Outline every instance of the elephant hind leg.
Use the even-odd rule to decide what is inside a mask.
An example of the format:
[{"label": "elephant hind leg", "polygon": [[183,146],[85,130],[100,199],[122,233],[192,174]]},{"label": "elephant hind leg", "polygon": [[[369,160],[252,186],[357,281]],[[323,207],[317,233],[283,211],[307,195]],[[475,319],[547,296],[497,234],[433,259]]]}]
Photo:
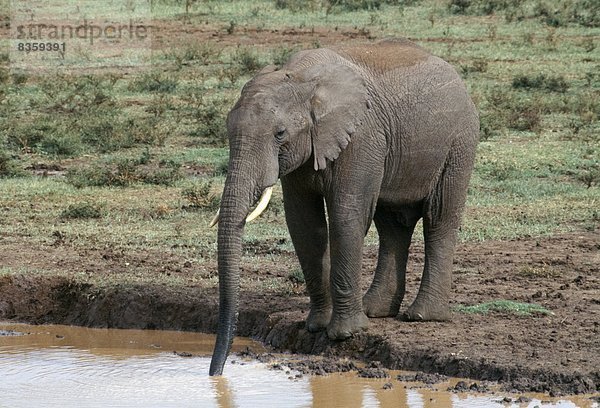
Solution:
[{"label": "elephant hind leg", "polygon": [[428,321],[445,321],[450,319],[451,315],[449,303],[452,279],[451,275],[452,271],[454,251],[465,202],[468,184],[474,159],[474,151],[467,150],[460,153],[451,151],[447,161],[446,166],[439,179],[437,186],[425,203],[423,221],[425,248],[425,262],[423,275],[417,297],[404,316],[407,320]]},{"label": "elephant hind leg", "polygon": [[378,207],[375,214],[374,219],[379,236],[379,248],[378,261],[373,281],[369,289],[363,298],[363,308],[368,317],[393,317],[397,315],[405,293],[405,276],[410,244],[415,225],[419,217],[414,211],[394,211]]}]

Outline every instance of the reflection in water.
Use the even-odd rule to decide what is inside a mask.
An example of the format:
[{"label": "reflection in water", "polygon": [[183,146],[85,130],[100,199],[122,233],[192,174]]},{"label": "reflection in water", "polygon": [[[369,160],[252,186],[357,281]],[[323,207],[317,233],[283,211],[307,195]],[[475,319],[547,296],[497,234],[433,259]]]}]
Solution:
[{"label": "reflection in water", "polygon": [[[208,377],[209,357],[212,349],[214,337],[192,333],[127,330],[106,330],[75,328],[60,326],[29,326],[0,323],[0,407],[40,407],[45,406],[84,407],[216,407],[220,408],[267,407],[359,407],[436,408],[497,407],[501,396],[493,395],[459,395],[424,388],[412,389],[393,379],[360,379],[354,374],[336,374],[321,376],[294,378],[296,374],[270,370],[264,365],[250,360],[227,365],[224,377]],[[573,402],[561,401],[545,404],[535,398],[527,407],[597,407],[587,397],[573,398]],[[238,350],[248,346],[260,351],[261,346],[248,340],[237,339],[233,347]],[[183,358],[174,351],[204,355],[204,357]],[[388,381],[394,385],[390,390],[382,388]],[[437,388],[444,391],[449,384],[438,384]],[[30,333],[22,336],[15,336],[13,332]]]},{"label": "reflection in water", "polygon": [[233,398],[233,395],[229,386],[227,378],[223,376],[217,377],[211,377],[210,379],[216,392],[216,401],[219,408],[234,408],[235,406]]}]

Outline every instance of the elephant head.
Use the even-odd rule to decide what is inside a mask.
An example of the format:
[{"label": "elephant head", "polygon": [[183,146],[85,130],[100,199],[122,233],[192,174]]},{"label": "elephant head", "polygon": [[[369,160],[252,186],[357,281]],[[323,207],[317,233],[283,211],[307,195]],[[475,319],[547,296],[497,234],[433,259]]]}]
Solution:
[{"label": "elephant head", "polygon": [[228,115],[227,124],[230,152],[228,172],[218,216],[213,222],[218,222],[219,317],[216,343],[210,367],[210,375],[220,375],[231,346],[237,321],[239,297],[240,261],[242,250],[242,234],[246,221],[266,207],[266,203],[259,204],[256,211],[248,217],[249,209],[281,177],[292,172],[310,160],[315,171],[325,170],[329,162],[336,159],[349,142],[367,107],[367,90],[365,81],[354,66],[318,57],[329,50],[323,50],[315,56],[315,51],[300,52],[280,69],[266,67],[244,86],[239,99]]}]

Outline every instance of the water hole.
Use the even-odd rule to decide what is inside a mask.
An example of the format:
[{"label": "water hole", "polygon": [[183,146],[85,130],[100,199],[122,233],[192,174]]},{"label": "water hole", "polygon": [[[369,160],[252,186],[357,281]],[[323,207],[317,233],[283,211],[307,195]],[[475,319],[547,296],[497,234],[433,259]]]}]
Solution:
[{"label": "water hole", "polygon": [[[585,397],[558,399],[532,395],[526,403],[500,403],[506,395],[498,392],[483,394],[453,393],[446,390],[459,380],[454,379],[431,386],[423,384],[401,382],[395,379],[399,372],[391,372],[391,379],[363,379],[353,373],[307,376],[284,370],[273,370],[266,364],[232,355],[222,378],[207,376],[214,339],[212,335],[185,332],[140,330],[95,329],[55,325],[34,326],[14,323],[0,323],[0,407],[216,407],[220,408],[247,407],[343,407],[446,408],[511,406],[516,407],[574,407],[597,408],[598,404]],[[234,352],[249,347],[255,351],[264,350],[261,345],[248,339],[237,338],[234,344]],[[513,402],[519,396],[511,395]]]}]

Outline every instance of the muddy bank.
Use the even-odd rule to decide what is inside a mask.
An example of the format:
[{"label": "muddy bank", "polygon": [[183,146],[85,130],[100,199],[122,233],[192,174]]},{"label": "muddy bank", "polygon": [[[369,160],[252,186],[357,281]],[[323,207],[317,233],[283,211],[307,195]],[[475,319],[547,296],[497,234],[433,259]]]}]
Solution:
[{"label": "muddy bank", "polygon": [[[456,256],[453,305],[470,305],[497,299],[506,299],[539,304],[550,310],[552,314],[519,315],[511,313],[470,314],[454,313],[453,321],[448,323],[412,323],[391,319],[372,319],[369,330],[343,343],[330,342],[324,334],[310,334],[303,328],[309,301],[304,295],[278,295],[271,293],[243,293],[237,334],[258,339],[277,350],[325,356],[329,362],[323,372],[343,371],[348,358],[371,362],[380,362],[384,368],[412,370],[485,381],[500,381],[506,390],[547,392],[553,395],[598,392],[600,388],[600,303],[598,296],[600,285],[600,233],[587,231],[557,237],[461,245]],[[171,329],[212,332],[216,329],[218,296],[215,288],[196,285],[171,286],[154,284],[135,284],[93,285],[82,277],[49,275],[0,275],[0,319],[11,319],[35,323],[60,323],[95,327]],[[423,260],[423,248],[415,244],[411,255],[406,306],[416,292]],[[364,284],[366,288],[376,261],[375,247],[366,251],[364,259]],[[272,263],[258,268],[247,268],[243,273],[261,276],[276,275],[277,265]],[[144,264],[149,273],[164,271],[165,263],[178,263],[171,256]],[[64,267],[77,264],[77,255],[64,248]],[[19,257],[3,251],[0,261],[9,265]],[[95,256],[87,251],[80,264],[93,262]],[[110,262],[110,258],[98,254],[99,262]],[[43,259],[44,247],[35,255]],[[307,362],[323,360],[307,357]]]}]

